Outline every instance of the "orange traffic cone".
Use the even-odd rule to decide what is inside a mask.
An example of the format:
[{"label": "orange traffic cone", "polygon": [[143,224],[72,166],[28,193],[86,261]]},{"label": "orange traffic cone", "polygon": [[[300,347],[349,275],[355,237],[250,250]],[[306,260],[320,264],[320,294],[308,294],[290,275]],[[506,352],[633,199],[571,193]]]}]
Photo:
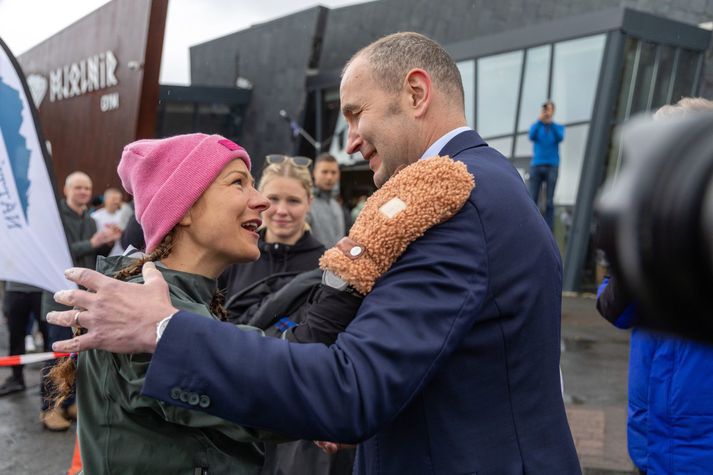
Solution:
[{"label": "orange traffic cone", "polygon": [[75,442],[74,451],[72,459],[71,465],[66,475],[75,475],[79,473],[82,469],[82,464],[79,445],[77,436],[75,436]]}]

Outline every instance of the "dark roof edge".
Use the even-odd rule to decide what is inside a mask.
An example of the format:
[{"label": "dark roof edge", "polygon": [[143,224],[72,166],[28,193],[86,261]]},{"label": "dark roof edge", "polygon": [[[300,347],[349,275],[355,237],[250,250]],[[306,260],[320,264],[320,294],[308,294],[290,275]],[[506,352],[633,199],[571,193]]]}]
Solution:
[{"label": "dark roof edge", "polygon": [[[708,49],[712,33],[697,26],[628,8],[617,7],[559,19],[523,28],[505,31],[496,34],[481,36],[450,44],[445,46],[447,50],[456,61],[464,60],[588,36],[615,30],[621,30],[625,33],[646,40],[700,51]],[[316,89],[339,85],[341,70],[331,71],[321,71],[316,75],[307,79],[307,89]]]},{"label": "dark roof edge", "polygon": [[625,9],[623,29],[625,33],[646,40],[650,40],[660,44],[664,44],[699,51],[703,51],[709,48],[711,37],[711,31],[700,28],[694,25],[670,19],[653,14],[632,9]]},{"label": "dark roof edge", "polygon": [[700,51],[707,49],[710,42],[711,32],[690,24],[662,17],[657,15],[628,8],[617,7],[555,20],[523,28],[486,36],[477,37],[467,40],[450,44],[445,47],[456,61],[504,52],[608,32],[614,30],[621,30],[630,35],[647,40]]}]

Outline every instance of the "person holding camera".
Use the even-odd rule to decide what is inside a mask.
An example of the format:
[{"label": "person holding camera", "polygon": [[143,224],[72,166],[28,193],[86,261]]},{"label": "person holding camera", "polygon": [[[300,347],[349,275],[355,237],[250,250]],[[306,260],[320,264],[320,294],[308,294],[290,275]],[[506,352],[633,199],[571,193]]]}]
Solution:
[{"label": "person holding camera", "polygon": [[[627,438],[629,455],[641,474],[709,474],[713,464],[713,347],[686,339],[641,328],[641,305],[625,286],[621,275],[612,274],[601,283],[597,298],[597,309],[603,317],[618,328],[631,329],[628,392],[628,405]],[[713,111],[713,101],[700,98],[683,98],[677,104],[663,106],[653,115],[656,121],[704,110]]]},{"label": "person holding camera", "polygon": [[544,218],[552,231],[554,226],[554,193],[557,180],[560,160],[559,145],[564,139],[565,127],[552,121],[556,105],[548,99],[543,105],[537,121],[530,127],[529,138],[533,143],[533,154],[529,174],[529,188],[532,199],[537,205],[542,186],[546,186],[546,200]]}]

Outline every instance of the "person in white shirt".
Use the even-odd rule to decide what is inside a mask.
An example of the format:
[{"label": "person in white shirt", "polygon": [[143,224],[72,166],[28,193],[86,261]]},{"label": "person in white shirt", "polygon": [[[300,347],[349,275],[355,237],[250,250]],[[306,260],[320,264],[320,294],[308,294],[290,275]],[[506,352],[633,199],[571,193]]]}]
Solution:
[{"label": "person in white shirt", "polygon": [[[116,226],[123,231],[132,213],[130,206],[123,202],[123,195],[121,191],[116,188],[108,188],[104,193],[104,207],[92,213],[91,216],[96,222],[98,230],[102,230],[107,226]],[[117,255],[122,254],[124,250],[119,240],[117,240],[114,245],[109,255]]]}]

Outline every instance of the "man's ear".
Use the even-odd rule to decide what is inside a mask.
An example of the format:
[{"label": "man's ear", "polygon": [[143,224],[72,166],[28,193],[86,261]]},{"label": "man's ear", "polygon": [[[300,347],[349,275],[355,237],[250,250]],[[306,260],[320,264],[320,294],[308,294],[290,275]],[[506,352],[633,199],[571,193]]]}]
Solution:
[{"label": "man's ear", "polygon": [[405,90],[408,95],[408,105],[416,114],[416,118],[424,115],[430,104],[432,97],[432,84],[430,76],[425,70],[418,68],[414,68],[407,73],[405,80]]}]

